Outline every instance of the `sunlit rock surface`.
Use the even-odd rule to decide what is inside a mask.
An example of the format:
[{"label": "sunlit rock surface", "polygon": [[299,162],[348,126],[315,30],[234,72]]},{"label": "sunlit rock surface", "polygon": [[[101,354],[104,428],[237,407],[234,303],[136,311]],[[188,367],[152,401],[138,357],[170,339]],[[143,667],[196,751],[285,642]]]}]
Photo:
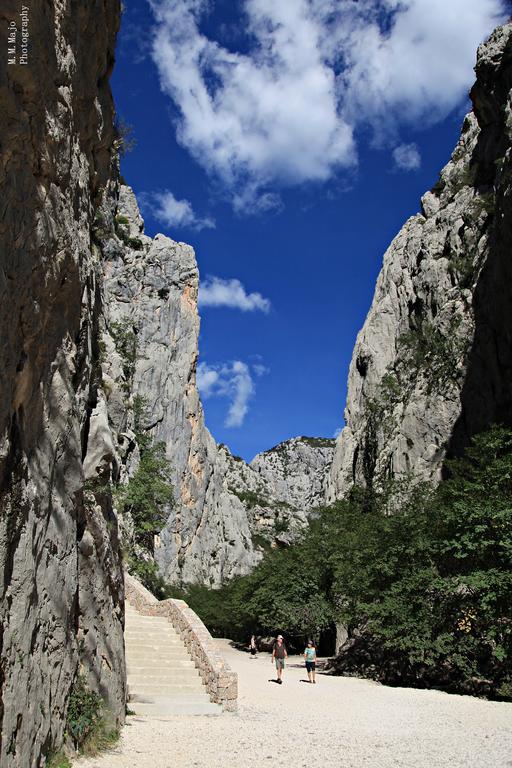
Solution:
[{"label": "sunlit rock surface", "polygon": [[496,422],[511,420],[512,342],[512,229],[511,150],[512,128],[512,24],[498,28],[487,42],[479,47],[476,71],[477,80],[471,92],[473,110],[464,120],[460,140],[433,190],[423,195],[421,211],[407,222],[386,253],[370,310],[356,343],[350,367],[344,429],[337,442],[333,463],[327,482],[327,501],[341,497],[353,483],[374,484],[389,476],[439,480],[446,456],[460,452],[472,434]]}]

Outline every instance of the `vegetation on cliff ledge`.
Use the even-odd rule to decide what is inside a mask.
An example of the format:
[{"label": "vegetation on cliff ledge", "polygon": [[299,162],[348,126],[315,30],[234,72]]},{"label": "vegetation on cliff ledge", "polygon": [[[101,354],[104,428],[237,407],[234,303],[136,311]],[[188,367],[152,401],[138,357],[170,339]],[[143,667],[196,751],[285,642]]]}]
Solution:
[{"label": "vegetation on cliff ledge", "polygon": [[125,544],[125,553],[128,569],[138,577],[144,585],[159,597],[164,596],[164,583],[158,572],[154,557],[154,536],[159,533],[165,524],[174,499],[174,493],[171,478],[171,466],[165,454],[165,444],[161,442],[154,442],[151,435],[142,427],[147,405],[143,397],[135,396],[133,400],[134,425],[135,435],[140,454],[139,465],[127,484],[120,486],[116,493],[116,502],[118,510],[121,514],[128,515],[133,525],[133,538]]}]

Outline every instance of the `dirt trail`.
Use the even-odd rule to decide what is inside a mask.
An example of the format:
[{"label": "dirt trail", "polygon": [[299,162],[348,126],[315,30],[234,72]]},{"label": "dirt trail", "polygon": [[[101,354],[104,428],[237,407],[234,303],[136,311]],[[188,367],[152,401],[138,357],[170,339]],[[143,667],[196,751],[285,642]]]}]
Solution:
[{"label": "dirt trail", "polygon": [[512,704],[491,702],[438,692],[385,687],[369,681],[317,675],[317,685],[309,685],[300,657],[290,657],[282,687],[270,681],[275,675],[268,653],[253,659],[229,647],[228,641],[220,640],[219,644],[229,663],[239,676],[239,711],[235,715],[154,718],[128,717],[119,748],[101,757],[77,761],[77,768],[239,768],[269,766],[292,768],[503,768],[512,768]]}]

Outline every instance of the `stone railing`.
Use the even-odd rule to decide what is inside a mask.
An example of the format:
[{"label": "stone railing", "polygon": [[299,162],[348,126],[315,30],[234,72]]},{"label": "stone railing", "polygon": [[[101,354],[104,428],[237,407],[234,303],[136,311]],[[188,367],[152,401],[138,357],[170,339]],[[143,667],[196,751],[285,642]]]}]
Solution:
[{"label": "stone railing", "polygon": [[171,599],[159,601],[136,579],[125,572],[125,587],[126,599],[140,614],[154,616],[166,616],[185,644],[198,670],[212,702],[220,704],[227,711],[236,711],[237,707],[238,685],[237,674],[233,672],[218,652],[211,634],[193,610],[183,600]]}]

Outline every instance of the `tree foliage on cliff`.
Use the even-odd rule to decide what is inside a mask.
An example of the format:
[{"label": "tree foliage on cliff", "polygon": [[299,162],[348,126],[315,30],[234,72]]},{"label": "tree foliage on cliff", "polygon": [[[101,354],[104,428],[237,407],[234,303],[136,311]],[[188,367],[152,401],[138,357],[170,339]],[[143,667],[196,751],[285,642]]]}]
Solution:
[{"label": "tree foliage on cliff", "polygon": [[170,466],[165,454],[165,444],[160,442],[145,446],[141,453],[139,466],[133,476],[126,485],[120,487],[117,494],[118,505],[120,512],[129,512],[133,521],[136,542],[143,546],[152,548],[153,536],[161,530],[166,521],[169,506],[173,503],[173,488],[171,483]]},{"label": "tree foliage on cliff", "polygon": [[165,585],[154,560],[154,535],[160,532],[164,525],[174,500],[171,466],[165,454],[165,444],[161,442],[154,442],[149,432],[144,428],[143,423],[147,413],[147,402],[141,396],[134,396],[133,401],[134,427],[135,435],[140,454],[139,465],[127,484],[119,487],[116,494],[117,505],[119,512],[128,514],[133,524],[133,540],[127,543],[126,557],[129,570],[137,576],[145,586],[160,598],[165,597]]},{"label": "tree foliage on cliff", "polygon": [[449,463],[450,477],[437,488],[393,484],[377,493],[355,489],[345,500],[320,512],[310,525],[302,541],[287,550],[271,552],[249,576],[237,578],[216,592],[195,586],[185,596],[212,631],[244,640],[251,631],[267,634],[280,630],[293,638],[317,634],[337,618],[346,622],[352,635],[337,664],[340,671],[369,674],[387,683],[440,686],[448,690],[489,694],[507,699],[512,693],[512,431],[497,427],[476,436],[463,457]]}]

